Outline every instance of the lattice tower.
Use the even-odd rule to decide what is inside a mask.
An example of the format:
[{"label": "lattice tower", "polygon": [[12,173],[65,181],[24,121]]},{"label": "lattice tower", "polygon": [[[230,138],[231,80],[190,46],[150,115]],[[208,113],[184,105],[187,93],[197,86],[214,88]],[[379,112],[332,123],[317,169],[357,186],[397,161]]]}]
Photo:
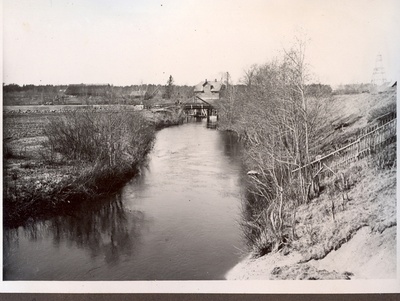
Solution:
[{"label": "lattice tower", "polygon": [[382,59],[382,55],[380,54],[378,54],[376,60],[375,68],[373,69],[373,73],[371,83],[374,85],[380,86],[386,83],[386,76],[385,71],[383,67]]}]

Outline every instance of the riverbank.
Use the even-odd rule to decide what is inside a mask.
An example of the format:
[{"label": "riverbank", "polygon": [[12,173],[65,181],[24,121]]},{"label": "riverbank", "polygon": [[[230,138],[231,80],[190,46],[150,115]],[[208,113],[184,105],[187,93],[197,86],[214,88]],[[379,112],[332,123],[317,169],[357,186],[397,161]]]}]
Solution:
[{"label": "riverbank", "polygon": [[[319,183],[319,196],[298,207],[295,212],[292,225],[288,225],[292,239],[280,248],[261,254],[256,244],[252,244],[253,251],[225,275],[227,280],[319,279],[383,279],[396,277],[397,211],[396,188],[397,156],[396,141],[377,150],[373,155],[345,165]],[[388,91],[381,94],[336,95],[329,100],[330,112],[318,141],[319,150],[322,156],[327,154],[354,141],[365,128],[379,124],[381,118],[396,112],[396,91]]]},{"label": "riverbank", "polygon": [[[68,155],[54,149],[49,140],[47,133],[52,130],[48,127],[52,120],[65,118],[65,113],[57,112],[35,112],[19,114],[4,114],[3,169],[4,178],[3,201],[3,215],[5,227],[16,227],[30,220],[45,218],[57,214],[70,212],[81,202],[100,198],[116,191],[140,171],[142,165],[145,164],[147,153],[151,150],[156,130],[175,124],[179,124],[181,120],[178,115],[165,116],[161,117],[151,112],[132,112],[126,113],[128,120],[136,120],[132,125],[135,129],[124,132],[129,135],[118,142],[118,131],[112,136],[113,156],[109,154],[106,165],[101,159],[81,158],[68,158]],[[99,136],[98,143],[104,144],[108,152],[110,143]],[[116,147],[120,147],[123,155],[116,157]],[[76,133],[85,129],[84,128],[72,130]],[[65,142],[64,148],[70,146],[69,142]],[[96,114],[108,114],[105,112],[97,112]],[[128,144],[124,139],[131,140]],[[122,149],[120,144],[125,144]],[[53,130],[59,127],[53,126]]]},{"label": "riverbank", "polygon": [[240,143],[229,134],[207,129],[205,120],[191,119],[180,126],[170,127],[157,132],[153,147],[147,158],[146,166],[141,169],[141,174],[128,181],[120,191],[103,199],[83,203],[70,214],[59,214],[44,220],[33,221],[15,229],[7,229],[3,232],[4,242],[3,278],[8,281],[18,280],[95,281],[144,281],[148,280],[187,281],[223,280],[224,273],[242,257],[239,251],[245,249],[242,233],[237,221],[240,216],[241,194],[244,188],[241,180]]},{"label": "riverbank", "polygon": [[340,279],[344,280],[355,279],[363,280],[370,279],[392,279],[396,278],[396,238],[396,228],[389,229],[381,234],[373,233],[367,228],[363,228],[351,240],[336,251],[334,251],[325,258],[320,260],[314,260],[308,263],[301,264],[301,255],[298,253],[285,256],[281,253],[270,254],[260,258],[254,259],[249,256],[226,274],[226,280],[304,280],[313,280],[322,279],[327,280]]},{"label": "riverbank", "polygon": [[[225,277],[229,280],[304,279],[383,279],[396,277],[396,231],[397,225],[396,202],[396,165],[389,169],[383,170],[376,168],[376,157],[363,162],[358,162],[346,170],[353,172],[353,182],[348,194],[349,199],[344,206],[341,193],[333,197],[325,193],[308,204],[300,207],[296,216],[296,226],[295,233],[298,239],[288,248],[256,258],[251,254],[227,273]],[[337,209],[334,221],[329,211],[333,200]]]}]

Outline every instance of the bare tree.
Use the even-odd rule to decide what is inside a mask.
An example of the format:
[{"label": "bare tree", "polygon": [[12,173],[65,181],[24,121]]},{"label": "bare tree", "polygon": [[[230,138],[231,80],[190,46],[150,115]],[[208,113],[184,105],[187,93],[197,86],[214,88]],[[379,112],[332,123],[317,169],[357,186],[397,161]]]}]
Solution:
[{"label": "bare tree", "polygon": [[313,175],[305,169],[301,169],[298,173],[292,174],[292,170],[305,165],[310,162],[312,140],[318,127],[319,101],[310,101],[306,90],[310,75],[305,55],[306,43],[298,39],[293,47],[285,51],[282,60],[274,60],[261,66],[253,65],[245,74],[244,81],[247,85],[246,94],[234,93],[232,97],[239,109],[235,111],[235,118],[225,117],[230,127],[240,134],[246,144],[245,150],[246,164],[252,169],[257,170],[257,176],[252,176],[249,186],[254,199],[246,207],[251,211],[247,225],[254,236],[258,250],[271,250],[281,247],[291,239],[295,239],[294,226],[294,219],[297,206],[308,201],[308,189]]},{"label": "bare tree", "polygon": [[244,71],[245,74],[241,80],[241,82],[247,86],[248,87],[250,87],[252,84],[257,71],[258,66],[256,64],[252,64],[249,69],[245,70]]}]

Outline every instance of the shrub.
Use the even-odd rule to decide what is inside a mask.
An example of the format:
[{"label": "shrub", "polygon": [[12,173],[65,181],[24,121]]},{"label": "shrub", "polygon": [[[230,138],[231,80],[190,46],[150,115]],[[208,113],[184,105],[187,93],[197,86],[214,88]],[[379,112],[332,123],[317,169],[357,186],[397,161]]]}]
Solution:
[{"label": "shrub", "polygon": [[78,191],[88,194],[94,192],[109,192],[122,184],[126,178],[132,176],[137,166],[145,160],[146,154],[150,151],[155,134],[155,128],[148,123],[139,112],[114,111],[98,112],[90,108],[89,110],[68,112],[61,118],[51,120],[46,129],[46,134],[48,138],[48,147],[53,154],[59,153],[65,158],[74,162],[78,162],[78,177],[73,186]]},{"label": "shrub", "polygon": [[136,112],[110,111],[102,112],[98,112],[92,109],[69,112],[60,118],[51,120],[45,131],[48,138],[48,145],[52,151],[60,153],[68,159],[104,165],[113,168],[122,168],[131,167],[137,164],[142,159],[144,154],[150,149],[154,136],[154,128],[150,126],[141,114]]}]

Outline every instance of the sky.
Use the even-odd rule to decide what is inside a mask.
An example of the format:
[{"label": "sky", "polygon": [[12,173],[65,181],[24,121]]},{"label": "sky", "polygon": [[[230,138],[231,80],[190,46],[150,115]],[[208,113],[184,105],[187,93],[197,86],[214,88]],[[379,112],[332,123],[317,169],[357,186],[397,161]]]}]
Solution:
[{"label": "sky", "polygon": [[7,84],[69,84],[73,83],[126,85],[143,84],[166,84],[169,76],[173,76],[176,85],[194,85],[205,79],[218,79],[228,71],[234,83],[239,83],[246,69],[255,64],[263,64],[282,55],[283,49],[291,48],[297,37],[307,40],[306,59],[309,63],[313,81],[332,85],[370,82],[378,54],[382,54],[382,62],[388,81],[397,80],[400,68],[400,41],[398,32],[399,24],[400,1],[396,0],[184,0],[75,0],[3,0],[3,82]]}]

